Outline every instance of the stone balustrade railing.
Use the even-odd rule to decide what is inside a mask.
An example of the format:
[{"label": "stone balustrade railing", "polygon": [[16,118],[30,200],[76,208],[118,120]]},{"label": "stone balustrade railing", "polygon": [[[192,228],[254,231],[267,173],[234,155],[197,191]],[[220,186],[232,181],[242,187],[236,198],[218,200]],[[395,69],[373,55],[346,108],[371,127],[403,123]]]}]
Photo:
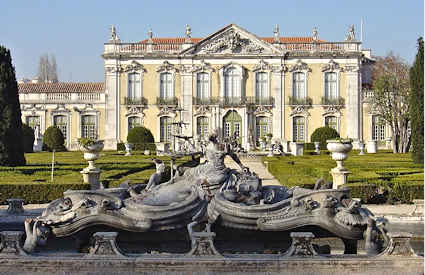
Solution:
[{"label": "stone balustrade railing", "polygon": [[68,93],[23,93],[19,94],[19,99],[21,104],[26,104],[30,103],[35,104],[45,104],[52,103],[50,104],[63,103],[88,103],[86,102],[95,103],[105,103],[105,93]]},{"label": "stone balustrade railing", "polygon": [[[177,53],[186,48],[183,44],[177,43],[157,44],[127,43],[104,43],[104,54],[134,54],[154,52],[158,52]],[[348,41],[346,42],[328,42],[306,43],[281,43],[277,46],[284,51],[309,51],[332,52],[359,52],[362,50],[361,46],[361,42],[353,41]]]}]

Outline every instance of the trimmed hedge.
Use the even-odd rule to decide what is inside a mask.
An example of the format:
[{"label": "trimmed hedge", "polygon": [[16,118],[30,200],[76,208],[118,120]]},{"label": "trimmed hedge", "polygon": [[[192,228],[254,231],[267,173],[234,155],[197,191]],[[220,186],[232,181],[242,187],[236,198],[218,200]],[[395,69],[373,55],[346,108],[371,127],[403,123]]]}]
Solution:
[{"label": "trimmed hedge", "polygon": [[23,143],[24,152],[27,153],[32,153],[33,151],[33,147],[35,138],[34,131],[32,128],[25,124],[22,124]]},{"label": "trimmed hedge", "polygon": [[326,149],[327,143],[326,141],[330,139],[339,138],[340,136],[338,132],[334,129],[326,126],[315,129],[311,136],[311,141],[312,143],[316,142],[320,142],[319,148],[322,149]]},{"label": "trimmed hedge", "polygon": [[[151,153],[156,151],[156,147],[154,143],[136,143],[131,145],[133,145],[133,151],[139,151],[150,150],[151,152]],[[125,147],[124,143],[117,143],[117,151],[125,151]]]},{"label": "trimmed hedge", "polygon": [[64,142],[65,142],[63,134],[59,128],[55,126],[49,126],[51,127],[47,128],[43,135],[43,150],[45,149],[49,151],[54,151],[52,150],[59,151],[66,151],[66,147],[64,146]]},{"label": "trimmed hedge", "polygon": [[150,130],[144,127],[133,127],[129,132],[127,137],[127,141],[130,143],[136,144],[143,143],[154,143],[154,138]]}]

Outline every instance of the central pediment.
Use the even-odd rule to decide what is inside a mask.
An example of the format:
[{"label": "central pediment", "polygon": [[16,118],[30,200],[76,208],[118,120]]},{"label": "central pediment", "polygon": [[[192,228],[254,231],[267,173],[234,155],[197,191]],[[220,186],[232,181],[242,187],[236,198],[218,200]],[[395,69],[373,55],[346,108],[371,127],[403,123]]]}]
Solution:
[{"label": "central pediment", "polygon": [[253,34],[233,24],[231,24],[211,35],[189,48],[181,52],[181,54],[193,54],[210,55],[233,54],[251,55],[279,53],[280,51],[272,45],[260,39]]}]

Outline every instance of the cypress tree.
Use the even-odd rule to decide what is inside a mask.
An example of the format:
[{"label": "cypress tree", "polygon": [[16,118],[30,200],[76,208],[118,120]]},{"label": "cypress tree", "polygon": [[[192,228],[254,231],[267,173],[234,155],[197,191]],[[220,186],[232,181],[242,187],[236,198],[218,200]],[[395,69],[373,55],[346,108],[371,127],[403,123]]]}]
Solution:
[{"label": "cypress tree", "polygon": [[424,163],[424,42],[422,36],[418,40],[418,51],[416,56],[415,61],[410,71],[410,82],[411,86],[410,105],[410,110],[409,110],[411,121],[411,129],[412,151],[412,158],[415,163]]},{"label": "cypress tree", "polygon": [[12,62],[10,51],[4,47],[0,45],[0,166],[12,166],[25,165],[26,161],[24,155],[22,130],[21,113],[18,94],[18,86],[16,81],[15,72]]}]

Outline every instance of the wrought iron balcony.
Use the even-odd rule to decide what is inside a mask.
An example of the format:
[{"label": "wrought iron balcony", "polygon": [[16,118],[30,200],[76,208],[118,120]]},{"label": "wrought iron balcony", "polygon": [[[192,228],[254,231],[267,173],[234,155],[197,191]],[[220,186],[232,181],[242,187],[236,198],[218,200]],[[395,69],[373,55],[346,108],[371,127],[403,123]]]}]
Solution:
[{"label": "wrought iron balcony", "polygon": [[269,106],[273,106],[274,104],[274,98],[272,97],[247,97],[247,103],[251,105],[256,105]]},{"label": "wrought iron balcony", "polygon": [[303,106],[312,106],[312,99],[309,97],[299,98],[295,98],[290,96],[288,100],[288,105],[298,106],[302,105]]},{"label": "wrought iron balcony", "polygon": [[124,100],[124,104],[127,105],[147,105],[148,103],[147,99],[143,97],[137,98],[133,98],[125,97]]},{"label": "wrought iron balcony", "polygon": [[193,105],[217,105],[219,101],[219,99],[215,97],[207,97],[205,98],[193,97]]},{"label": "wrought iron balcony", "polygon": [[219,105],[222,107],[236,107],[245,106],[247,103],[247,98],[245,97],[222,97],[220,98],[219,99]]},{"label": "wrought iron balcony", "polygon": [[178,98],[176,97],[164,97],[166,98],[161,97],[157,97],[156,101],[156,105],[161,106],[166,105],[170,106],[174,106],[178,105]]},{"label": "wrought iron balcony", "polygon": [[341,97],[333,98],[326,97],[322,97],[321,100],[321,105],[330,106],[344,106],[345,104],[345,99]]}]

